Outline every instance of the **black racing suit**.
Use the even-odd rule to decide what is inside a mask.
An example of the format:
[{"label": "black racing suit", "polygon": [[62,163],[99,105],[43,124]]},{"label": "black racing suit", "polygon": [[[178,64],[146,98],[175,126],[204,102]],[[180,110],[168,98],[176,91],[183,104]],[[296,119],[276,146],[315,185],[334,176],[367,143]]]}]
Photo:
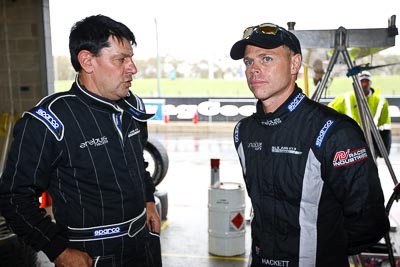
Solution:
[{"label": "black racing suit", "polygon": [[[149,235],[145,225],[145,210],[146,202],[154,202],[154,186],[143,157],[143,151],[148,135],[146,121],[153,115],[145,114],[144,102],[131,92],[127,97],[115,102],[96,96],[75,82],[70,91],[51,95],[43,99],[32,109],[24,114],[14,127],[14,139],[5,169],[0,181],[0,206],[1,212],[16,234],[37,250],[43,250],[52,261],[67,247],[85,251],[96,260],[96,266],[149,266],[141,263],[146,261],[145,241]],[[49,192],[52,200],[55,223],[45,213],[45,209],[39,209],[38,197],[45,191]],[[128,236],[123,228],[116,224],[128,221],[135,218],[135,225],[128,225],[130,232]],[[94,234],[90,231],[95,227],[100,227]],[[88,230],[86,238],[83,230]]]},{"label": "black racing suit", "polygon": [[384,205],[384,198],[378,174],[377,167],[365,141],[362,131],[354,121],[326,106],[310,100],[302,92],[297,86],[292,95],[273,113],[264,113],[262,103],[258,100],[256,113],[240,121],[236,126],[234,132],[234,141],[240,160],[246,185],[254,212],[251,224],[252,234],[252,249],[250,266],[319,267],[339,267],[348,266],[348,255],[358,253],[379,241],[388,230],[389,224]]}]

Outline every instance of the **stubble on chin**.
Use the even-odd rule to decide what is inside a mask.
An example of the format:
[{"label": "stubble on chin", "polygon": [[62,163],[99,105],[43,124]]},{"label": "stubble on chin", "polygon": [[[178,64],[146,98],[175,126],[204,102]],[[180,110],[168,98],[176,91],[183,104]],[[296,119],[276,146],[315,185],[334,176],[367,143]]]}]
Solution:
[{"label": "stubble on chin", "polygon": [[120,99],[127,97],[129,93],[129,88],[121,88],[116,92],[116,96]]},{"label": "stubble on chin", "polygon": [[265,91],[265,89],[260,88],[256,88],[252,87],[250,89],[256,99],[263,100],[264,100],[267,95]]}]

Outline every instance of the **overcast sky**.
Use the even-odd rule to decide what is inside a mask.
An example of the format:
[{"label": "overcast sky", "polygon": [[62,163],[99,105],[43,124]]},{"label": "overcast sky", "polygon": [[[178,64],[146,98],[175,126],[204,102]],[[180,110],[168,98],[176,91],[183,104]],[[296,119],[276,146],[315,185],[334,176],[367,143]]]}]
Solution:
[{"label": "overcast sky", "polygon": [[[228,54],[233,43],[240,39],[244,28],[266,22],[272,22],[286,28],[289,21],[296,22],[295,30],[338,29],[341,25],[347,29],[383,28],[388,27],[388,18],[393,15],[397,17],[396,25],[399,29],[400,13],[400,0],[362,1],[336,0],[332,1],[316,0],[280,0],[276,1],[266,0],[248,0],[244,1],[230,0],[123,0],[72,0],[64,1],[50,0],[50,15],[53,51],[53,55],[69,55],[68,48],[68,38],[70,29],[73,23],[87,16],[98,14],[106,15],[127,25],[134,32],[139,46],[134,49],[135,57],[140,58],[155,57],[157,52],[156,29],[155,19],[158,27],[158,43],[160,56],[170,55],[177,58],[192,60],[213,58]],[[386,53],[400,54],[400,37],[396,35],[396,46],[386,50]]]}]

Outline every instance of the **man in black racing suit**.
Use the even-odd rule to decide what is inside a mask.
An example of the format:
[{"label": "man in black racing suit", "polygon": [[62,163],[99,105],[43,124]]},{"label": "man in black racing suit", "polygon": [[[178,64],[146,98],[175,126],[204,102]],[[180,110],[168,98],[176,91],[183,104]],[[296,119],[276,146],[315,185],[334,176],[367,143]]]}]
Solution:
[{"label": "man in black racing suit", "polygon": [[[99,15],[87,18],[76,25],[71,32],[70,43],[77,38],[85,38],[99,46],[99,54],[83,41],[77,41],[84,46],[72,46],[71,53],[82,66],[70,91],[51,95],[40,101],[35,107],[24,114],[14,127],[14,138],[5,170],[0,181],[0,202],[1,212],[16,234],[38,251],[42,250],[58,266],[144,266],[148,267],[161,266],[161,254],[159,241],[160,220],[155,207],[153,194],[155,189],[150,175],[146,170],[147,164],[144,160],[143,151],[148,135],[146,121],[153,116],[146,113],[143,101],[129,90],[131,76],[137,71],[132,59],[132,45],[136,43],[133,34],[126,26],[107,17]],[[44,209],[39,209],[38,198],[46,190],[52,198],[54,221],[46,214]],[[109,71],[108,76],[101,72]]]},{"label": "man in black racing suit", "polygon": [[389,224],[384,205],[384,199],[376,165],[361,130],[355,121],[322,104],[310,100],[295,83],[301,64],[301,50],[299,41],[292,33],[274,24],[263,24],[246,29],[244,38],[232,46],[231,55],[233,59],[245,58],[247,83],[258,100],[255,114],[239,121],[234,130],[234,142],[241,164],[244,178],[254,213],[251,222],[252,242],[249,266],[322,267],[339,267],[349,266],[348,256],[359,253],[378,242],[388,230]]}]

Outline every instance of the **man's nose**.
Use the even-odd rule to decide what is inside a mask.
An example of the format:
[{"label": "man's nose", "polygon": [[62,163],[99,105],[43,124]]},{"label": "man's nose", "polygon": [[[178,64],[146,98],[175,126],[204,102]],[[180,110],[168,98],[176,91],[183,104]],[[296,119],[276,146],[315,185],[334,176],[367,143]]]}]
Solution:
[{"label": "man's nose", "polygon": [[130,73],[135,74],[137,73],[137,69],[136,65],[133,61],[133,59],[129,59],[129,61],[127,67],[127,71]]}]

